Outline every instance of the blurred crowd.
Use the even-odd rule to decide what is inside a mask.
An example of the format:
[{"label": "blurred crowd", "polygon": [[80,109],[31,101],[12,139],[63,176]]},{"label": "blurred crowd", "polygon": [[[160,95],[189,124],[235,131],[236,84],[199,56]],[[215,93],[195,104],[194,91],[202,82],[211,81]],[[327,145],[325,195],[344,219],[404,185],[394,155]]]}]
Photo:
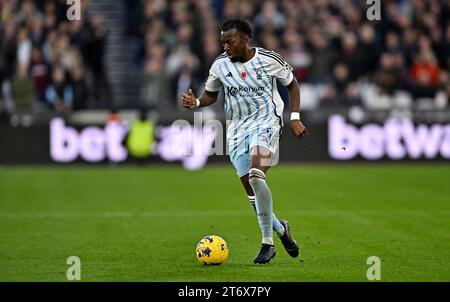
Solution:
[{"label": "blurred crowd", "polygon": [[13,112],[35,112],[54,111],[64,113],[80,109],[98,107],[108,107],[109,89],[103,64],[103,60],[105,49],[105,41],[107,33],[102,16],[88,14],[86,8],[88,1],[80,1],[81,20],[68,20],[67,11],[69,7],[64,0],[43,0],[39,1],[23,0],[0,0],[1,9],[0,22],[0,37],[1,41],[0,54],[0,116]]},{"label": "blurred crowd", "polygon": [[129,5],[129,33],[138,35],[142,44],[137,59],[143,67],[141,97],[144,102],[176,106],[176,98],[189,87],[193,87],[197,94],[201,93],[209,68],[215,57],[223,51],[219,41],[220,26],[226,18],[243,18],[252,24],[255,34],[252,44],[279,52],[294,67],[294,73],[301,84],[303,109],[324,107],[360,105],[366,108],[386,110],[400,106],[412,108],[417,100],[429,100],[431,110],[445,108],[450,90],[449,70],[450,66],[450,0],[381,0],[381,20],[368,20],[367,11],[370,6],[365,1],[339,0],[267,0],[263,1],[249,0],[177,0],[173,1],[153,0],[142,0]]},{"label": "blurred crowd", "polygon": [[[216,57],[223,51],[219,41],[220,27],[224,19],[241,18],[250,22],[256,32],[251,44],[279,52],[292,66],[295,75],[301,84],[303,109],[360,106],[371,109],[389,109],[401,106],[412,108],[421,100],[428,100],[432,108],[442,109],[447,105],[450,88],[450,0],[381,0],[381,20],[368,20],[367,9],[371,6],[360,0],[166,0],[121,0],[125,9],[124,36],[134,37],[137,45],[133,63],[141,68],[139,99],[142,106],[173,110],[179,108],[177,101],[180,94],[192,87],[198,96],[203,90],[209,68]],[[1,84],[0,103],[0,115],[20,110],[69,112],[73,110],[110,107],[111,91],[104,65],[105,43],[108,32],[103,17],[89,12],[89,3],[97,0],[81,1],[81,21],[68,21],[66,13],[68,7],[65,0],[0,0],[1,9],[0,22],[0,80]]]}]

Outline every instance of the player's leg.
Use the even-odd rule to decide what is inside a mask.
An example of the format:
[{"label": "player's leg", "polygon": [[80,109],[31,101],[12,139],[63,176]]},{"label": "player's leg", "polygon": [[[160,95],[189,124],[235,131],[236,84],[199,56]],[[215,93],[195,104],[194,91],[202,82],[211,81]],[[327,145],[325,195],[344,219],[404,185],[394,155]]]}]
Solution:
[{"label": "player's leg", "polygon": [[[259,202],[254,202],[260,198],[257,194],[254,194],[254,189],[250,183],[249,179],[250,161],[249,152],[239,154],[237,153],[232,153],[230,157],[232,163],[235,168],[238,175],[243,183],[245,189],[251,203],[255,204],[255,212],[257,213],[258,221],[261,228],[262,222],[261,218],[258,214],[260,212],[256,205]],[[275,255],[275,249],[273,244],[273,240],[270,236],[271,240],[271,244],[262,244],[260,252],[254,260],[255,263],[266,263],[270,261]],[[268,227],[272,228],[276,223],[280,223],[277,218],[275,224],[271,220],[272,225]],[[270,225],[270,223],[264,222],[266,224]],[[273,217],[272,214],[269,218]],[[272,234],[269,235],[272,236]]]},{"label": "player's leg", "polygon": [[[273,230],[277,233],[285,249],[290,256],[296,258],[299,254],[299,248],[290,231],[288,223],[286,220],[279,220],[273,212],[272,214]],[[256,199],[254,195],[253,190],[248,181],[248,173],[241,178],[241,182],[242,182],[248,196],[249,202],[254,210],[257,215],[256,205],[255,203]]]},{"label": "player's leg", "polygon": [[[256,205],[256,198],[252,188],[249,182],[249,175],[248,173],[241,177],[240,178],[242,183],[245,190],[247,194],[249,203],[255,213],[256,214],[257,214]],[[272,213],[272,217],[273,229],[278,235],[280,238],[284,233],[284,227],[276,216],[275,213]]]},{"label": "player's leg", "polygon": [[256,207],[263,237],[262,243],[270,244],[273,245],[272,232],[273,223],[272,218],[273,211],[272,206],[272,194],[266,182],[266,173],[269,169],[269,165],[263,163],[270,161],[270,151],[260,146],[256,146],[252,149],[251,162],[251,167],[249,171],[249,183],[255,193],[256,201]]},{"label": "player's leg", "polygon": [[273,212],[272,203],[272,194],[266,182],[266,173],[269,169],[272,155],[269,149],[256,145],[251,150],[251,157],[250,164],[251,168],[249,171],[249,182],[256,196],[256,205],[258,220],[262,235],[262,245],[259,254],[255,257],[254,262],[260,264],[269,262],[276,255],[272,233],[273,223],[272,216]]},{"label": "player's leg", "polygon": [[[273,214],[273,205],[271,192],[265,180],[267,172],[271,166],[276,165],[278,158],[279,132],[278,128],[268,126],[261,129],[250,141],[250,161],[249,182],[255,192],[258,215],[260,222],[260,227],[263,234],[263,244],[273,244],[273,240],[270,233],[267,225],[268,221],[265,216]],[[290,256],[297,257],[299,249],[295,241],[290,233],[287,221],[282,220],[278,222],[283,226],[283,233],[280,237],[284,247]]]}]

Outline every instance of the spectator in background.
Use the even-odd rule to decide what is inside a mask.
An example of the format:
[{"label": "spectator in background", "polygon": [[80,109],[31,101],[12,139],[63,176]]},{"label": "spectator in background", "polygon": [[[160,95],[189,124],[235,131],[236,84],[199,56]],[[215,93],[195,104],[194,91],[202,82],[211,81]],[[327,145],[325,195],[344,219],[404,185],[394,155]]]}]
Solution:
[{"label": "spectator in background", "polygon": [[83,43],[83,21],[73,20],[68,24],[67,32],[69,39],[70,45],[79,52],[80,52],[80,47]]},{"label": "spectator in background", "polygon": [[395,55],[390,53],[385,53],[381,55],[380,63],[379,67],[376,72],[374,78],[375,83],[379,85],[379,97],[377,103],[373,105],[375,109],[387,109],[391,108],[394,104],[393,98],[395,91],[400,88],[400,84],[402,73],[395,59]]},{"label": "spectator in background", "polygon": [[88,108],[88,103],[90,94],[89,93],[88,87],[85,80],[85,72],[83,66],[77,65],[79,66],[74,67],[71,72],[71,76],[73,89],[73,102],[72,109],[75,111],[84,109]]},{"label": "spectator in background", "polygon": [[365,63],[363,54],[361,50],[358,45],[358,41],[355,34],[351,32],[345,32],[341,38],[341,48],[340,52],[338,56],[338,60],[346,64],[348,68],[349,72],[349,77],[353,82],[364,73]]},{"label": "spectator in background", "polygon": [[163,111],[172,107],[172,104],[168,104],[169,94],[169,82],[164,70],[163,61],[153,57],[148,59],[144,67],[144,72],[141,86],[140,91],[140,99],[141,105],[151,109],[158,109],[159,111]]},{"label": "spectator in background", "polygon": [[168,104],[170,84],[168,78],[165,68],[164,63],[166,56],[167,48],[162,39],[158,41],[149,41],[147,45],[147,59],[144,65],[143,75],[141,81],[139,100],[140,100],[140,107],[144,106],[148,108],[157,108],[161,110],[173,107],[172,104]]},{"label": "spectator in background", "polygon": [[361,100],[358,91],[356,83],[351,79],[350,74],[349,67],[345,63],[339,62],[334,66],[333,71],[333,76],[332,89],[334,92],[331,99],[338,105],[342,107],[348,107],[357,105],[361,105]]},{"label": "spectator in background", "polygon": [[49,65],[45,61],[43,55],[39,47],[33,47],[31,55],[30,73],[33,79],[34,85],[34,90],[35,98],[39,104],[46,104],[46,98],[45,93],[50,81],[50,69]]},{"label": "spectator in background", "polygon": [[302,11],[301,8],[302,4],[295,0],[282,0],[281,7],[282,5],[282,11],[285,15],[287,19],[287,23],[289,23],[289,20],[297,20],[300,16]]},{"label": "spectator in background", "polygon": [[312,61],[312,57],[310,53],[306,48],[305,44],[304,37],[298,33],[295,29],[285,31],[282,37],[283,49],[282,54],[284,58],[288,61],[293,68],[293,73],[298,80],[302,81],[306,79],[308,75],[307,73]]},{"label": "spectator in background", "polygon": [[18,62],[18,66],[17,71],[15,75],[12,80],[12,95],[14,102],[14,107],[15,111],[29,111],[32,109],[34,97],[34,93],[33,80],[29,75],[27,66],[22,62]]},{"label": "spectator in background", "polygon": [[[11,92],[11,79],[14,75],[17,55],[17,27],[13,18],[9,18],[2,24],[4,25],[3,30],[0,30],[1,39],[0,50],[0,96],[2,111],[2,115],[5,119],[14,109],[14,104]],[[8,16],[8,7],[5,3],[2,13],[2,16]]]},{"label": "spectator in background", "polygon": [[57,65],[61,65],[66,71],[70,72],[74,69],[81,66],[83,62],[82,56],[78,48],[71,45],[69,36],[66,34],[60,36],[58,43],[58,47],[62,48],[58,50],[59,62],[58,60]]},{"label": "spectator in background", "polygon": [[31,41],[29,38],[29,33],[27,27],[23,27],[19,29],[17,41],[17,59],[20,66],[26,69],[30,66],[29,65],[31,57],[31,50],[32,46]]},{"label": "spectator in background", "polygon": [[155,19],[149,23],[146,27],[143,33],[143,36],[141,40],[138,44],[138,50],[136,54],[136,63],[139,65],[142,61],[146,59],[147,57],[148,48],[155,43],[159,41],[163,41],[167,46],[171,45],[177,41],[171,31],[167,29],[165,23],[160,19]]},{"label": "spectator in background", "polygon": [[184,24],[192,24],[196,22],[193,12],[193,8],[188,1],[184,0],[174,0],[170,5],[170,14],[171,18],[169,20],[169,28],[174,29],[180,28],[179,27]]},{"label": "spectator in background", "polygon": [[439,83],[440,72],[438,62],[435,55],[430,38],[424,35],[421,35],[418,40],[418,50],[415,54],[409,71],[409,75],[411,80],[411,86],[410,90],[415,98],[433,98],[437,90]]},{"label": "spectator in background", "polygon": [[223,19],[229,19],[233,18],[238,15],[239,15],[239,2],[241,1],[235,0],[230,0],[228,1],[224,1],[223,4]]},{"label": "spectator in background", "polygon": [[397,34],[396,33],[391,31],[392,32],[388,32],[385,37],[385,52],[393,53],[401,53],[402,51],[400,44],[399,38]]},{"label": "spectator in background", "polygon": [[256,4],[254,0],[249,0],[245,1],[239,1],[238,17],[245,20],[252,20],[253,16],[255,15],[256,9]]},{"label": "spectator in background", "polygon": [[41,12],[37,10],[33,1],[29,0],[25,0],[21,2],[20,9],[18,12],[16,16],[16,20],[18,24],[24,24],[32,20],[42,20],[43,16]]},{"label": "spectator in background", "polygon": [[375,82],[379,85],[381,89],[383,94],[393,95],[393,94],[400,86],[401,75],[402,75],[401,71],[396,63],[395,59],[395,55],[390,53],[385,53],[381,55],[379,67],[375,75]]},{"label": "spectator in background", "polygon": [[262,3],[262,8],[260,13],[256,14],[254,21],[255,26],[258,31],[264,28],[268,27],[272,28],[275,32],[280,33],[282,30],[286,22],[285,15],[278,10],[277,3],[275,0],[267,0]]},{"label": "spectator in background", "polygon": [[52,84],[47,88],[46,93],[47,102],[58,112],[63,113],[67,113],[72,110],[73,98],[74,95],[72,86],[68,83],[64,69],[59,66],[55,66],[52,71]]},{"label": "spectator in background", "polygon": [[199,82],[195,76],[197,72],[201,72],[200,67],[200,60],[189,49],[188,45],[182,44],[178,44],[174,51],[167,57],[166,70],[167,74],[171,81],[171,88],[170,90],[175,92],[175,95],[170,95],[174,106],[178,106],[177,98],[180,96],[191,87],[195,90],[199,90]]},{"label": "spectator in background", "polygon": [[37,45],[42,45],[45,39],[44,25],[42,16],[38,18],[34,18],[27,21],[27,26],[30,30],[30,38],[32,42],[32,44]]},{"label": "spectator in background", "polygon": [[407,66],[411,66],[411,65],[413,61],[414,54],[417,52],[417,48],[418,32],[415,28],[411,27],[409,27],[404,30],[401,35],[402,55],[404,56],[405,62]]},{"label": "spectator in background", "polygon": [[52,1],[48,1],[45,3],[44,10],[44,27],[46,32],[47,32],[55,28],[56,28],[57,22],[57,12],[56,3]]},{"label": "spectator in background", "polygon": [[182,44],[188,46],[189,50],[194,54],[198,54],[202,52],[203,51],[202,46],[198,41],[198,40],[194,38],[194,28],[192,24],[187,23],[183,23],[178,26],[176,34],[178,44]]},{"label": "spectator in background", "polygon": [[9,19],[4,23],[4,27],[2,31],[0,31],[1,37],[1,43],[0,47],[1,51],[0,54],[2,58],[2,67],[4,80],[10,78],[14,73],[15,64],[17,56],[17,46],[16,42],[17,28],[16,24],[13,19]]},{"label": "spectator in background", "polygon": [[57,38],[57,32],[56,30],[52,30],[47,33],[47,34],[46,38],[42,46],[42,50],[45,60],[50,64],[54,64],[56,60],[55,57],[55,53],[54,49],[56,48]]},{"label": "spectator in background", "polygon": [[203,54],[205,64],[201,64],[203,68],[201,72],[202,74],[202,78],[205,79],[207,78],[209,72],[209,68],[208,68],[214,61],[217,56],[217,54],[221,52],[221,47],[218,42],[216,37],[216,33],[212,31],[207,31],[203,36],[202,41],[203,39],[202,44],[205,46]]},{"label": "spectator in background", "polygon": [[310,67],[308,80],[314,83],[320,83],[329,82],[331,79],[331,67],[336,59],[336,53],[333,48],[329,46],[329,42],[323,33],[320,29],[316,29],[311,32],[309,38],[311,42],[312,51],[311,52],[313,57],[311,66]]},{"label": "spectator in background", "polygon": [[415,98],[434,98],[439,82],[439,69],[436,58],[429,52],[420,52],[416,57],[411,67],[410,74],[412,82],[411,89]]},{"label": "spectator in background", "polygon": [[92,73],[94,78],[93,89],[94,98],[96,107],[101,108],[109,108],[112,95],[108,78],[107,78],[104,66],[104,61],[105,45],[107,32],[102,15],[93,15],[89,21],[85,29],[84,52],[84,57],[88,67]]},{"label": "spectator in background", "polygon": [[[167,1],[156,0],[158,1],[146,1],[143,8],[142,13],[142,19],[141,17],[142,22],[140,26],[140,31],[145,34],[145,32],[150,25],[155,25],[156,20],[158,24],[155,27],[165,26],[165,19],[166,21],[170,20],[169,16],[169,9]],[[155,29],[151,34],[155,34],[159,37],[165,33],[165,31],[159,32]],[[134,1],[136,0],[131,0]]]},{"label": "spectator in background", "polygon": [[375,31],[373,27],[366,23],[359,29],[360,48],[361,52],[361,68],[362,72],[361,76],[367,77],[375,71],[377,64],[377,60],[378,56],[377,52],[377,48],[375,40]]},{"label": "spectator in background", "polygon": [[261,46],[266,49],[270,49],[276,51],[276,52],[280,52],[280,41],[273,31],[268,30],[266,31],[265,31],[260,34],[260,38]]}]

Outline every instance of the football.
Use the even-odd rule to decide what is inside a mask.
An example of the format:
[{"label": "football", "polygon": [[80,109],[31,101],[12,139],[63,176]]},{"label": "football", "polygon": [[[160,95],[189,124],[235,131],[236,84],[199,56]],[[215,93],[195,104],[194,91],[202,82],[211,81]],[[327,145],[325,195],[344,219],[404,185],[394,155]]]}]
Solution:
[{"label": "football", "polygon": [[198,260],[200,264],[205,265],[219,265],[223,263],[228,260],[229,252],[228,247],[226,241],[222,238],[216,235],[209,235],[201,239],[197,245],[196,250],[196,255]]}]

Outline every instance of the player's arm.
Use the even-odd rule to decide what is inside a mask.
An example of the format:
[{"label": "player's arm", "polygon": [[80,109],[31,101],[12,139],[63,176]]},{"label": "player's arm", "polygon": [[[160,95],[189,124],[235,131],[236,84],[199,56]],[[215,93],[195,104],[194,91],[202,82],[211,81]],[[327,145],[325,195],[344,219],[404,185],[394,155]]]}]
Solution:
[{"label": "player's arm", "polygon": [[271,75],[276,77],[282,84],[288,88],[289,96],[289,101],[291,109],[291,126],[293,134],[298,138],[302,138],[308,134],[306,128],[300,120],[300,90],[299,85],[295,77],[292,72],[292,67],[278,54],[272,51],[267,54],[267,50],[264,55],[265,55],[272,59],[270,64],[271,68],[270,71]]},{"label": "player's arm", "polygon": [[205,107],[210,105],[216,102],[218,97],[218,90],[217,92],[213,92],[206,90],[203,93],[198,99],[196,98],[191,89],[190,88],[188,92],[187,93],[182,95],[182,105],[186,108],[191,109],[201,107]]},{"label": "player's arm", "polygon": [[294,76],[291,82],[287,87],[289,92],[289,99],[291,110],[291,127],[294,135],[298,138],[302,138],[308,134],[307,130],[300,120],[300,91],[299,84]]},{"label": "player's arm", "polygon": [[187,94],[183,94],[182,99],[182,104],[185,108],[194,109],[192,108],[204,107],[208,106],[216,102],[218,97],[218,94],[222,86],[219,75],[218,75],[216,70],[217,66],[213,63],[212,67],[210,69],[208,77],[205,84],[205,89],[202,95],[197,99],[190,88]]}]

